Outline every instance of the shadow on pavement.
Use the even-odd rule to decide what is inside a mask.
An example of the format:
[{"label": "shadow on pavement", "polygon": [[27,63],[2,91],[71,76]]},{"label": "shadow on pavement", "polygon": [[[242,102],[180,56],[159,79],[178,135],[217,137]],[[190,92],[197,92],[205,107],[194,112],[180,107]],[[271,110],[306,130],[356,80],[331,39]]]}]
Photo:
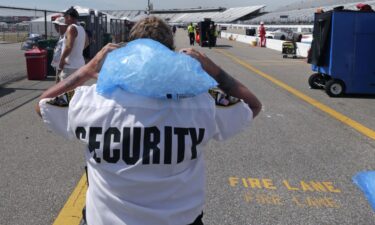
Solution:
[{"label": "shadow on pavement", "polygon": [[375,94],[346,94],[340,97],[343,98],[351,98],[366,99],[375,99]]},{"label": "shadow on pavement", "polygon": [[214,48],[222,49],[233,48],[233,46],[229,45],[216,45]]},{"label": "shadow on pavement", "polygon": [[42,81],[55,81],[56,79],[56,77],[54,76],[47,76],[45,80]]},{"label": "shadow on pavement", "polygon": [[11,107],[6,107],[8,108],[4,110],[0,108],[0,118],[9,113],[12,112],[17,109],[29,103],[30,102],[34,101],[35,99],[39,98],[39,93],[38,95],[30,97],[30,98],[20,104],[15,105]]},{"label": "shadow on pavement", "polygon": [[43,88],[37,89],[39,88],[0,88],[0,98],[9,94],[11,94],[15,92],[16,91],[42,91],[47,90]]},{"label": "shadow on pavement", "polygon": [[0,98],[7,95],[12,93],[16,91],[12,88],[0,88]]},{"label": "shadow on pavement", "polygon": [[[287,58],[280,57],[286,60],[289,60],[287,59],[291,60],[296,59],[306,61],[306,57],[298,56],[295,58],[294,58],[290,56],[286,57]],[[282,57],[282,54],[281,55]]]},{"label": "shadow on pavement", "polygon": [[[362,99],[375,99],[375,94],[343,94],[342,96],[336,97],[330,97],[333,98],[344,98],[345,100],[345,98]],[[320,89],[315,89],[315,90],[319,90],[325,93],[324,88],[318,88]],[[314,90],[314,89],[309,88],[311,89],[309,90]]]},{"label": "shadow on pavement", "polygon": [[[9,82],[3,86],[0,86],[0,98],[13,93],[17,91],[43,91],[47,89],[43,88],[31,88],[34,86],[44,81],[54,81],[55,79],[54,75],[53,77],[47,77],[47,78],[36,83],[34,83],[27,85],[24,84],[19,86],[20,87],[8,87],[10,86],[14,86],[11,84],[17,82],[15,81]],[[7,87],[4,87],[5,86]]]},{"label": "shadow on pavement", "polygon": [[19,108],[36,99],[40,96],[42,92],[49,87],[41,86],[40,85],[47,81],[51,82],[55,80],[55,77],[47,77],[46,79],[33,81],[23,80],[18,83],[14,82],[10,83],[4,87],[0,87],[0,118],[9,113]]}]

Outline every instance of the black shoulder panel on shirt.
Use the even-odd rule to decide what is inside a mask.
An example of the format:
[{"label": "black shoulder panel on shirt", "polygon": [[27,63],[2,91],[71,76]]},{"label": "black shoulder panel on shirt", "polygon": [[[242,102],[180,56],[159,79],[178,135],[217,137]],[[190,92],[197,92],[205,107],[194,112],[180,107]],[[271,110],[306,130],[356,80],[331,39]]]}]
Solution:
[{"label": "black shoulder panel on shirt", "polygon": [[217,88],[215,88],[209,90],[209,94],[212,96],[215,101],[216,105],[219,106],[228,107],[236,104],[241,101],[239,100],[241,99],[236,98],[226,94],[221,90]]},{"label": "black shoulder panel on shirt", "polygon": [[74,94],[74,91],[70,91],[52,99],[47,102],[48,104],[60,107],[68,107],[71,100]]}]

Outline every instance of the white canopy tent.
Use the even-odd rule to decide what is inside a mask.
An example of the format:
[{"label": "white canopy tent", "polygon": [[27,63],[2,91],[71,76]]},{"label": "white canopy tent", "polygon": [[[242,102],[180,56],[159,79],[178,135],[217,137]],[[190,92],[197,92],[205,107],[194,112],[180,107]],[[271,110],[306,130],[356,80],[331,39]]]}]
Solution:
[{"label": "white canopy tent", "polygon": [[132,20],[128,17],[125,16],[120,18],[122,20],[128,20],[128,21]]},{"label": "white canopy tent", "polygon": [[0,28],[8,28],[8,24],[4,22],[0,22]]},{"label": "white canopy tent", "polygon": [[[44,35],[45,33],[45,17],[40,17],[40,18],[33,20],[30,23],[29,31],[31,34],[35,34]],[[52,23],[52,17],[57,17],[63,15],[60,13],[53,13],[48,15],[47,16],[47,32],[48,36],[58,37],[58,34],[54,28],[53,24]]]},{"label": "white canopy tent", "polygon": [[[45,19],[44,17],[40,17],[30,22],[30,33],[33,33],[43,35],[45,34]],[[53,13],[47,15],[47,32],[48,36],[58,37],[58,33],[56,32],[52,23],[52,18],[55,17],[61,16],[64,14],[60,13]],[[80,6],[74,6],[74,7],[78,12],[80,16],[86,16],[90,15],[90,11],[94,9],[85,8]],[[118,19],[118,18],[103,12],[107,17],[107,32],[110,32],[110,20],[113,19]],[[97,14],[98,16],[98,10],[94,10],[96,16]],[[62,12],[65,11],[64,9]]]},{"label": "white canopy tent", "polygon": [[129,19],[129,21],[134,22],[138,22],[138,21],[143,19],[149,16],[146,14],[140,14],[131,19]]}]

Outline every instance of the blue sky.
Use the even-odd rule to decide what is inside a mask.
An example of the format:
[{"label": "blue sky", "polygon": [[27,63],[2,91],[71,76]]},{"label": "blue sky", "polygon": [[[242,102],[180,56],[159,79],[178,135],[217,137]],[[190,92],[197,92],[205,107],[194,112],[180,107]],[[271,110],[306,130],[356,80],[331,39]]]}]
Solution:
[{"label": "blue sky", "polygon": [[[74,5],[78,5],[98,9],[121,9],[125,10],[138,9],[145,9],[147,5],[147,0],[75,0],[77,1],[67,0],[62,1],[58,0],[12,0],[14,1],[6,0],[0,0],[0,5],[7,6],[11,6],[31,8],[35,8],[57,10],[62,10]],[[220,6],[227,7],[249,6],[254,5],[260,5],[264,4],[268,6],[267,9],[271,10],[298,0],[151,0],[154,6],[154,9],[162,9],[185,8],[190,8],[202,6],[203,7],[216,7]]]}]

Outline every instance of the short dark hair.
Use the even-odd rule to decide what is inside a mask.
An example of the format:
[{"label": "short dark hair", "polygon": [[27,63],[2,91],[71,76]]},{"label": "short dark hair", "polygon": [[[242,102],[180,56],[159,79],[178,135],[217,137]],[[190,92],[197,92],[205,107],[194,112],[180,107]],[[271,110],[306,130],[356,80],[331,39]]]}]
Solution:
[{"label": "short dark hair", "polygon": [[69,9],[65,11],[64,16],[67,16],[68,15],[74,18],[78,18],[79,16],[79,14],[77,10],[72,6],[72,7],[69,8]]}]

